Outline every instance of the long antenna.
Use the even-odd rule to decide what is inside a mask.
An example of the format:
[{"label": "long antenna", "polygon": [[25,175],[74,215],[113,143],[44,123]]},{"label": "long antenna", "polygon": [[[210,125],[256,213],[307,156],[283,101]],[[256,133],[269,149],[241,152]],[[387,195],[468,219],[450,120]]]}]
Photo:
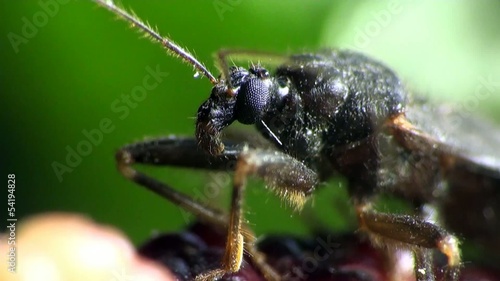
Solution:
[{"label": "long antenna", "polygon": [[160,34],[133,14],[129,13],[122,8],[116,5],[113,0],[92,0],[101,6],[107,9],[121,18],[131,23],[133,27],[137,27],[149,37],[150,37],[164,46],[168,51],[170,55],[179,57],[185,62],[191,65],[199,72],[209,79],[212,84],[216,84],[218,81],[205,66],[196,59],[193,55],[183,48],[178,45],[169,38],[161,36]]}]

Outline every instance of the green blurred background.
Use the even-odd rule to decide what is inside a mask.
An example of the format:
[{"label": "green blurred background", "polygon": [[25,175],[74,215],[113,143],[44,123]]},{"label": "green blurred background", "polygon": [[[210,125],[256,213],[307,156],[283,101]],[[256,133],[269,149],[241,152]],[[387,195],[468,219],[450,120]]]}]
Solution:
[{"label": "green blurred background", "polygon": [[[195,111],[209,94],[211,84],[205,79],[194,79],[192,68],[167,55],[160,46],[142,38],[125,23],[90,1],[14,1],[2,0],[0,9],[2,110],[1,165],[2,175],[16,173],[17,218],[48,211],[61,211],[82,213],[100,222],[113,225],[123,230],[136,244],[144,240],[154,231],[167,231],[181,228],[186,225],[186,217],[178,208],[121,177],[115,169],[114,152],[122,145],[149,137],[173,134],[193,135]],[[191,51],[214,72],[212,54],[221,47],[230,47],[266,50],[284,53],[330,47],[354,48],[364,51],[394,67],[408,83],[433,99],[469,106],[467,110],[500,120],[500,18],[500,1],[462,1],[433,3],[429,1],[223,1],[130,1],[122,4]],[[342,184],[332,183],[319,191],[301,217],[265,190],[260,182],[254,180],[248,192],[246,207],[247,218],[259,234],[273,232],[308,232],[303,217],[318,219],[321,225],[342,228],[354,224]],[[66,165],[67,147],[74,149],[86,138],[82,132],[98,129],[103,118],[110,118],[114,129],[102,138],[71,172],[63,173],[59,181],[53,167],[54,162]],[[147,169],[148,172],[188,193],[198,197],[214,179],[212,174],[175,169]],[[134,87],[142,84],[148,66],[170,74],[129,112],[122,121],[111,106],[123,94],[129,94]],[[485,79],[494,82],[488,88],[488,98],[474,103],[474,91]],[[226,187],[210,202],[226,209],[230,188]],[[54,13],[43,12],[47,4]],[[31,23],[35,26],[36,32],[28,28]]]}]

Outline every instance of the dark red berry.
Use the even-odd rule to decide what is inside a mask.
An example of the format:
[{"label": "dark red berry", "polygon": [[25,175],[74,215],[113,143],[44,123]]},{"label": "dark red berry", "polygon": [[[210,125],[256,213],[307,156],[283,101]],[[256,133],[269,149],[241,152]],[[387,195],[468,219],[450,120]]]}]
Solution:
[{"label": "dark red berry", "polygon": [[[343,235],[324,234],[311,237],[297,237],[282,235],[267,236],[260,240],[258,246],[259,250],[266,255],[268,263],[282,276],[283,280],[298,281],[387,281],[390,277],[388,273],[391,265],[384,251],[373,247],[371,243],[357,234],[350,233]],[[208,225],[197,223],[191,226],[188,230],[178,233],[158,235],[152,238],[139,248],[139,254],[159,262],[167,267],[181,280],[192,280],[199,274],[219,267],[223,255],[225,243],[225,232]],[[500,270],[476,267],[466,263],[462,271],[460,281],[500,281]],[[224,276],[221,281],[265,281],[265,279],[252,263],[250,258],[245,255],[242,267],[239,272]],[[441,278],[441,270],[437,270],[437,281]],[[415,281],[405,277],[400,281]],[[444,268],[441,263],[437,268]]]}]

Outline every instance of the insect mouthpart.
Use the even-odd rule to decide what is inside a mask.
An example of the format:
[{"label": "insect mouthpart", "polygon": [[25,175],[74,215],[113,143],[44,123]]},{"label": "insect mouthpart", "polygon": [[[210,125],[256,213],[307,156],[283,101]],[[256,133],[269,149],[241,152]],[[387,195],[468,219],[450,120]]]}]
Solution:
[{"label": "insect mouthpart", "polygon": [[259,66],[255,66],[247,70],[240,67],[232,67],[229,71],[229,83],[222,82],[213,87],[210,97],[198,108],[196,132],[197,140],[201,147],[212,155],[219,155],[224,149],[220,136],[222,130],[236,120],[243,124],[254,124],[260,120],[262,115],[269,103],[271,90],[273,86],[273,80],[269,77],[269,73],[266,69]]},{"label": "insect mouthpart", "polygon": [[236,97],[232,95],[228,95],[228,87],[222,82],[213,87],[210,97],[199,107],[197,115],[196,130],[196,136],[199,146],[210,154],[213,155],[220,155],[224,150],[224,146],[221,140],[221,131],[235,120],[234,115],[234,110],[236,101]]}]

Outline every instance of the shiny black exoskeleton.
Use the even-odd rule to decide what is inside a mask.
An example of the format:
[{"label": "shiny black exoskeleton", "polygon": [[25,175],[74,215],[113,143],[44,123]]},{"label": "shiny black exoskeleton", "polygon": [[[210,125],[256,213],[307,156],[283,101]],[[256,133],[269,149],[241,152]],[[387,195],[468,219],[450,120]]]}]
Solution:
[{"label": "shiny black exoskeleton", "polygon": [[[295,192],[305,198],[315,189],[318,183],[327,179],[336,172],[347,178],[349,192],[356,206],[361,227],[369,232],[373,240],[383,244],[394,240],[412,247],[437,248],[448,257],[450,269],[448,279],[457,280],[460,255],[457,239],[443,228],[424,220],[431,210],[434,220],[444,218],[452,223],[457,202],[449,199],[454,194],[462,194],[464,182],[455,182],[459,176],[472,172],[471,178],[479,176],[484,180],[473,194],[468,193],[477,203],[492,197],[495,203],[480,203],[489,211],[499,214],[500,182],[497,167],[472,160],[473,150],[451,147],[442,136],[427,134],[428,127],[419,124],[423,118],[414,112],[416,106],[423,106],[414,100],[394,72],[382,64],[361,54],[349,51],[327,50],[318,53],[293,55],[270,76],[268,71],[259,65],[246,70],[238,67],[230,67],[228,82],[221,80],[212,90],[211,96],[198,110],[196,135],[200,147],[215,156],[224,154],[224,146],[221,140],[221,131],[235,121],[245,124],[255,124],[259,132],[283,154],[279,155],[255,153],[256,161],[252,164],[262,178],[281,195]],[[417,211],[414,215],[406,216],[379,213],[372,210],[371,205],[375,196],[383,193],[406,198]],[[495,237],[500,226],[477,211],[468,210],[471,218],[465,225],[488,225],[487,232],[475,227],[457,228],[482,241],[490,240],[489,244],[496,246],[500,240]],[[420,268],[431,265],[431,259],[423,257],[418,263]],[[429,116],[444,117],[432,111]],[[469,184],[479,184],[474,178]],[[414,128],[411,121],[422,127]],[[286,178],[293,178],[285,184]],[[418,277],[421,281],[428,277]]]},{"label": "shiny black exoskeleton", "polygon": [[[270,266],[255,246],[255,239],[246,223],[243,210],[244,192],[248,176],[261,177],[266,186],[299,209],[315,189],[332,175],[343,175],[347,180],[349,194],[354,205],[360,228],[366,232],[374,244],[391,249],[404,248],[414,251],[415,261],[414,272],[418,281],[435,281],[433,256],[430,249],[436,249],[446,256],[447,264],[443,271],[443,279],[453,281],[459,280],[461,261],[459,241],[448,229],[485,248],[498,261],[500,244],[500,131],[483,119],[465,117],[445,106],[432,107],[411,96],[398,77],[381,63],[355,52],[332,50],[288,56],[256,51],[222,50],[217,53],[217,62],[222,74],[218,79],[190,53],[111,1],[93,0],[130,23],[209,79],[213,86],[210,96],[198,109],[195,138],[174,136],[135,143],[121,148],[116,155],[118,169],[127,178],[162,196],[207,222],[228,232],[220,267],[205,269],[195,279],[199,281],[213,280],[241,270],[244,249],[255,266],[267,280],[281,280],[282,276]],[[193,198],[133,167],[135,163],[230,171],[234,173],[229,214]],[[372,207],[381,193],[403,197],[415,210],[407,215],[379,212]],[[260,64],[247,70],[239,67],[228,67],[228,62],[239,55],[279,59],[282,63],[272,75]],[[263,144],[244,135],[223,138],[223,130],[235,121],[245,124],[254,124],[267,141]],[[396,261],[392,256],[387,262]]]},{"label": "shiny black exoskeleton", "polygon": [[[392,116],[396,116],[404,111],[407,98],[407,92],[396,74],[384,65],[359,53],[348,51],[326,50],[320,53],[291,56],[289,62],[277,68],[275,75],[270,76],[268,71],[260,66],[254,66],[248,70],[238,67],[232,67],[229,71],[229,83],[222,82],[214,87],[208,100],[199,107],[197,123],[197,137],[202,147],[213,154],[217,154],[221,152],[220,132],[235,121],[245,124],[255,124],[258,130],[281,151],[304,163],[313,170],[320,170],[328,162],[335,150],[367,139]],[[320,177],[323,181],[331,172],[326,169],[325,174]],[[375,179],[371,179],[370,186],[374,185]],[[359,178],[359,171],[354,177]]]}]

